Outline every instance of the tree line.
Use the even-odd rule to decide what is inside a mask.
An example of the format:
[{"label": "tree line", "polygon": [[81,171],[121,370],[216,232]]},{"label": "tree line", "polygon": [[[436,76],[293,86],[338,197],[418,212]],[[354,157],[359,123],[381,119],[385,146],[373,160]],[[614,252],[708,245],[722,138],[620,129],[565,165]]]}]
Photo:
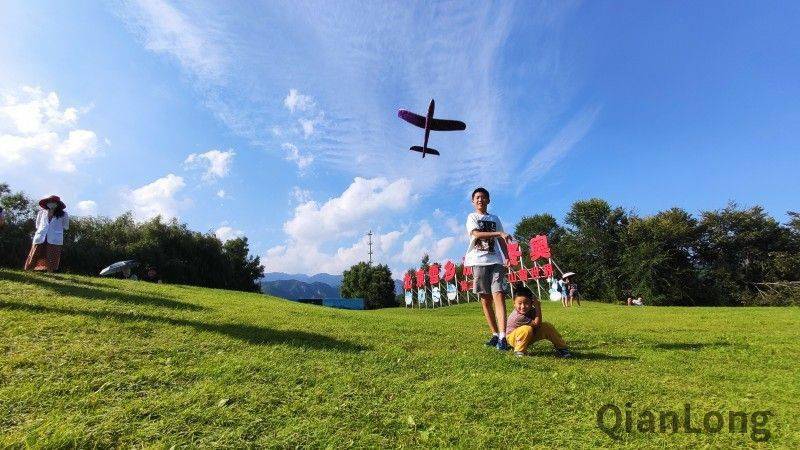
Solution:
[{"label": "tree line", "polygon": [[742,209],[732,202],[720,210],[702,211],[697,218],[681,208],[673,208],[648,216],[641,216],[597,198],[574,202],[562,225],[550,214],[539,214],[521,218],[513,234],[524,246],[533,235],[543,234],[548,236],[554,258],[563,270],[576,272],[581,294],[587,299],[614,302],[631,295],[642,296],[648,305],[800,305],[800,214],[789,211],[789,223],[783,224],[768,215],[760,205]]},{"label": "tree line", "polygon": [[[61,271],[96,276],[103,268],[116,261],[134,259],[146,266],[153,267],[164,282],[247,291],[260,291],[257,281],[264,275],[259,257],[250,256],[247,237],[242,237],[222,242],[214,234],[193,231],[175,219],[164,221],[159,217],[143,222],[134,221],[132,213],[128,212],[116,218],[70,216],[70,230],[65,233],[61,261]],[[35,227],[36,203],[21,192],[12,192],[7,184],[0,182],[0,202],[6,214],[6,225],[0,232],[0,266],[21,269],[31,247],[31,240]]]},{"label": "tree line", "polygon": [[[601,199],[596,198],[574,202],[561,225],[551,214],[545,213],[522,217],[512,233],[523,249],[525,267],[533,267],[529,257],[528,241],[535,235],[547,235],[554,261],[565,271],[575,272],[582,298],[607,302],[618,302],[630,297],[642,296],[648,305],[702,306],[765,305],[800,305],[800,213],[789,211],[789,223],[783,224],[771,217],[759,206],[743,209],[732,203],[719,210],[704,211],[697,217],[680,208],[672,208],[647,217],[616,207]],[[426,253],[418,267],[426,271],[432,263]],[[463,266],[457,263],[456,272],[459,279],[463,279]],[[397,295],[394,304],[403,304],[403,295]],[[406,273],[415,279],[415,269],[409,268]],[[411,294],[416,302],[416,290]]]}]

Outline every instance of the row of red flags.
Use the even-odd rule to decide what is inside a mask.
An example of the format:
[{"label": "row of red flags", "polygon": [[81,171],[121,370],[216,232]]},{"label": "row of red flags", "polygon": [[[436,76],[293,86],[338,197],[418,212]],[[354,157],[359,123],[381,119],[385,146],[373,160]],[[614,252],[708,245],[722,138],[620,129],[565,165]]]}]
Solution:
[{"label": "row of red flags", "polygon": [[[422,287],[426,285],[438,285],[442,279],[450,284],[456,277],[456,267],[453,262],[447,261],[444,266],[444,275],[441,277],[441,267],[435,263],[429,266],[428,270],[421,269],[416,271],[413,278],[408,272],[404,278],[404,290],[410,290],[415,287]],[[530,279],[548,278],[553,276],[553,266],[549,263],[529,269],[522,268],[508,272],[508,282],[526,281]],[[551,253],[546,236],[538,235],[530,239],[530,256],[533,261],[542,258],[551,258]],[[511,267],[519,266],[521,262],[522,250],[517,242],[507,242],[509,263]],[[460,291],[466,291],[470,289],[471,281],[467,279],[459,282]],[[466,279],[473,275],[472,268],[464,265],[463,274]]]}]

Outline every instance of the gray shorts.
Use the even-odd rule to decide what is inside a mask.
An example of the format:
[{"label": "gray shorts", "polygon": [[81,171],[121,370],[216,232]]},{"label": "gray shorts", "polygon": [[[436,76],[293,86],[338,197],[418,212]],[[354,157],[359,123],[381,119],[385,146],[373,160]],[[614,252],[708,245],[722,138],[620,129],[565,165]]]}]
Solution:
[{"label": "gray shorts", "polygon": [[473,269],[474,280],[473,287],[473,292],[477,294],[491,294],[503,291],[502,279],[505,275],[505,266],[498,264],[492,264],[494,265],[478,266],[474,266]]}]

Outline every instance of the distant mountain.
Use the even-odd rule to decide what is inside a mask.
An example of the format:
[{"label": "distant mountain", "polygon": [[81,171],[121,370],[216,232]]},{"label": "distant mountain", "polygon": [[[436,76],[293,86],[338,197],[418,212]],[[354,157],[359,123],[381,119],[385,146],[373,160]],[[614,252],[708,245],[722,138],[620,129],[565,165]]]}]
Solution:
[{"label": "distant mountain", "polygon": [[342,275],[336,275],[324,273],[319,273],[314,275],[296,274],[291,274],[279,272],[271,272],[265,273],[262,279],[264,281],[295,280],[310,283],[318,282],[327,284],[330,286],[338,289],[342,283]]},{"label": "distant mountain", "polygon": [[[261,281],[263,286],[265,282],[294,280],[308,284],[319,283],[323,283],[335,289],[337,293],[334,297],[339,297],[338,293],[342,283],[343,276],[324,273],[319,273],[314,275],[296,274],[291,274],[278,272],[265,273]],[[401,280],[394,280],[395,286],[395,292],[399,293],[403,291],[403,284]]]},{"label": "distant mountain", "polygon": [[319,282],[315,282],[309,283],[296,280],[275,280],[271,281],[261,281],[261,289],[263,293],[292,300],[296,300],[306,298],[340,298],[339,290],[327,284]]}]

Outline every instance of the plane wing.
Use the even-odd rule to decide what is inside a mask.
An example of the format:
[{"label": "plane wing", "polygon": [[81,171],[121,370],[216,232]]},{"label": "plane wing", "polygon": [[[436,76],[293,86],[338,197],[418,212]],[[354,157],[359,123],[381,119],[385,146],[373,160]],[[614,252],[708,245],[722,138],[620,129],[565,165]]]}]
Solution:
[{"label": "plane wing", "polygon": [[400,109],[398,112],[398,116],[404,120],[416,126],[421,128],[425,128],[426,122],[426,118],[417,114],[406,110]]},{"label": "plane wing", "polygon": [[430,129],[437,131],[456,131],[465,130],[466,126],[464,122],[453,120],[436,119],[432,119]]}]

